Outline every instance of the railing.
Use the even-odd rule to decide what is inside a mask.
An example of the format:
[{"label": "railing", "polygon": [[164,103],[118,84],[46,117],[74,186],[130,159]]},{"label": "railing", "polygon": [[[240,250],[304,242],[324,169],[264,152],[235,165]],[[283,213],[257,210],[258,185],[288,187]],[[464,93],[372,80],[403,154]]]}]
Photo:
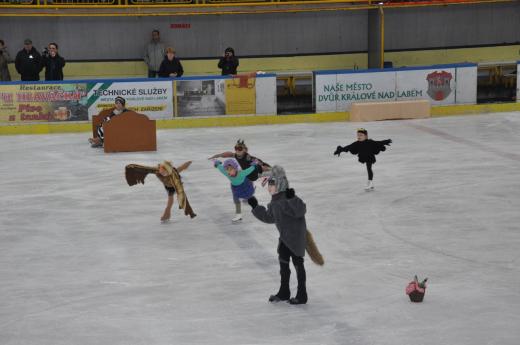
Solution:
[{"label": "railing", "polygon": [[443,5],[458,4],[490,3],[497,2],[513,2],[516,0],[346,0],[240,0],[0,0],[0,8],[22,8],[54,9],[58,7],[67,8],[87,8],[91,6],[103,7],[103,6],[115,8],[133,7],[137,6],[142,7],[171,7],[200,9],[205,7],[252,6],[266,6],[317,5],[316,10],[328,5],[331,6],[336,5],[337,9],[353,9],[361,7],[370,8],[378,6],[398,7]]}]

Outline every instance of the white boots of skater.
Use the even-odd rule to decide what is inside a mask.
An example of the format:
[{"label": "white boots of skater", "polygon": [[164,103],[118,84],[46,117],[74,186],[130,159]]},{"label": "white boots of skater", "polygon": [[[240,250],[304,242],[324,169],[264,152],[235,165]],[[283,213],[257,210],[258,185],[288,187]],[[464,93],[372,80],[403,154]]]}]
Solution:
[{"label": "white boots of skater", "polygon": [[373,181],[372,180],[368,180],[367,185],[365,188],[366,192],[367,191],[375,190],[374,189]]}]

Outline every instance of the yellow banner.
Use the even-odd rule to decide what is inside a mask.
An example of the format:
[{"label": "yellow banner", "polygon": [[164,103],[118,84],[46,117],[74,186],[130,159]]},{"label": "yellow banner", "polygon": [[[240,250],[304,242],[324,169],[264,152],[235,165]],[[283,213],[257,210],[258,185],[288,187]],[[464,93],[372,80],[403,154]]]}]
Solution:
[{"label": "yellow banner", "polygon": [[231,79],[225,81],[226,85],[226,115],[252,114],[256,114],[256,90],[255,86],[256,78],[247,76],[248,75],[239,75]]}]

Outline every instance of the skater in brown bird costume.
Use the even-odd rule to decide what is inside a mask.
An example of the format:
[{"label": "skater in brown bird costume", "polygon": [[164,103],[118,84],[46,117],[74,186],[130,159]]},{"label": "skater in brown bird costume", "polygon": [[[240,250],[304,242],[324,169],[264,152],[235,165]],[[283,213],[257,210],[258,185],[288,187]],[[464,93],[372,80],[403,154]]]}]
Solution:
[{"label": "skater in brown bird costume", "polygon": [[125,171],[126,180],[130,186],[140,183],[144,184],[144,180],[148,174],[155,174],[158,179],[163,183],[168,194],[167,205],[161,218],[161,222],[167,222],[171,216],[171,210],[174,200],[174,195],[176,192],[178,199],[179,209],[184,209],[184,213],[192,218],[196,216],[191,207],[185,193],[181,179],[180,173],[188,168],[192,162],[188,161],[176,168],[169,161],[165,161],[155,167],[145,166],[134,164],[130,164],[126,166]]}]

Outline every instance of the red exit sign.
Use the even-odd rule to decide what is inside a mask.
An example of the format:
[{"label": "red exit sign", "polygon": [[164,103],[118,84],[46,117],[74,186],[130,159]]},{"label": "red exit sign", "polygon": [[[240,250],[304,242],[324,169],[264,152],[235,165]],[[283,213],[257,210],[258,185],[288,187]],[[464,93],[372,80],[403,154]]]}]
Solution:
[{"label": "red exit sign", "polygon": [[173,29],[189,29],[191,28],[191,24],[189,23],[173,23],[175,24],[170,24],[170,28]]}]

